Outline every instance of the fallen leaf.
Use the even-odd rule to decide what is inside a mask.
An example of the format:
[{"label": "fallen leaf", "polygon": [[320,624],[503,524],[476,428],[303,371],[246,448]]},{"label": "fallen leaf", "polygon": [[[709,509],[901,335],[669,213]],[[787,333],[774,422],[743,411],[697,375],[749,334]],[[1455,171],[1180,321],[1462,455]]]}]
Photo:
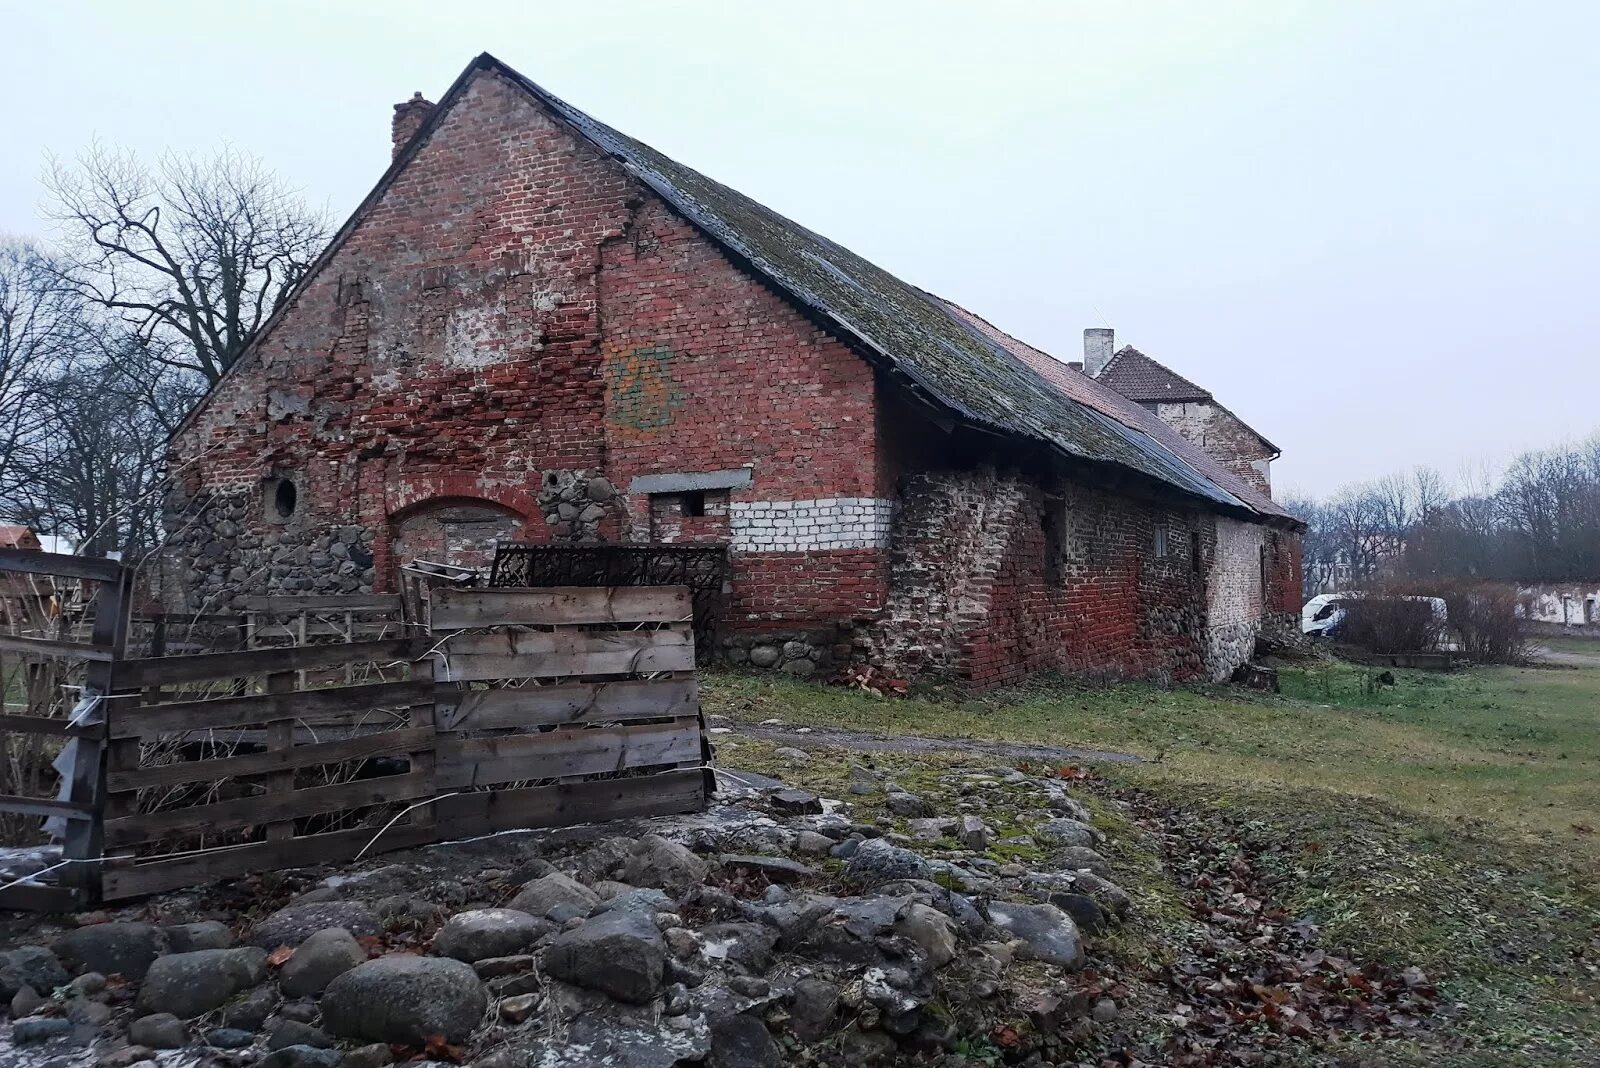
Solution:
[{"label": "fallen leaf", "polygon": [[270,967],[279,968],[294,955],[295,949],[287,945],[280,945],[268,954],[266,962]]}]

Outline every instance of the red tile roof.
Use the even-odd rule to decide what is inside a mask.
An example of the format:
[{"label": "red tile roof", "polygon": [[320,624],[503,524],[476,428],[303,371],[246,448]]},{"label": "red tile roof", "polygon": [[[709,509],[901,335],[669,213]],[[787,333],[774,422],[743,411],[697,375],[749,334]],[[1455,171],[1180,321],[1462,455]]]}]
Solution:
[{"label": "red tile roof", "polygon": [[[996,342],[1068,397],[1154,439],[1190,466],[1202,477],[1242,499],[1256,511],[1283,518],[1294,518],[1291,514],[1139,404],[1105,386],[1102,379],[1092,379],[1045,352],[1009,335],[972,312],[946,300],[948,307],[991,340]],[[1126,347],[1122,352],[1136,351]]]},{"label": "red tile roof", "polygon": [[1133,401],[1143,403],[1160,402],[1211,401],[1212,396],[1209,391],[1190,381],[1131,346],[1125,346],[1117,352],[1095,380]]}]

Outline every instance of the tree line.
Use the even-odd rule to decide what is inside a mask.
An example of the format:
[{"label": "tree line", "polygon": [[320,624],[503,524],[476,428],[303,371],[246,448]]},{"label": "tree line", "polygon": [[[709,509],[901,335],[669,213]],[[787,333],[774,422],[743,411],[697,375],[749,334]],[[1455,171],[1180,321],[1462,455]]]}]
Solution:
[{"label": "tree line", "polygon": [[87,555],[140,555],[158,546],[166,440],[199,397],[228,369],[324,248],[331,228],[325,211],[315,209],[257,160],[229,149],[207,157],[165,156],[152,167],[127,152],[95,147],[70,163],[53,161],[44,177],[52,240],[0,237],[0,517],[68,540]]},{"label": "tree line", "polygon": [[1292,496],[1283,504],[1309,524],[1302,546],[1306,595],[1393,578],[1417,580],[1463,578],[1523,583],[1600,580],[1600,434],[1582,442],[1522,453],[1495,479],[1481,469],[1468,469],[1453,485],[1432,468],[1422,467],[1372,482],[1346,486],[1324,499]]}]

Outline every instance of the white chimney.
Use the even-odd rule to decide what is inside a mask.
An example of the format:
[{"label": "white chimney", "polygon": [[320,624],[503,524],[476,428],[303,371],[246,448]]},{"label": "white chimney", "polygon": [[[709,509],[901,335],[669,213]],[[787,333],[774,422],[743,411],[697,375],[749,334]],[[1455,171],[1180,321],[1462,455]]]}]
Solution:
[{"label": "white chimney", "polygon": [[1098,377],[1112,358],[1115,345],[1114,330],[1110,328],[1086,328],[1083,334],[1083,373],[1092,378]]}]

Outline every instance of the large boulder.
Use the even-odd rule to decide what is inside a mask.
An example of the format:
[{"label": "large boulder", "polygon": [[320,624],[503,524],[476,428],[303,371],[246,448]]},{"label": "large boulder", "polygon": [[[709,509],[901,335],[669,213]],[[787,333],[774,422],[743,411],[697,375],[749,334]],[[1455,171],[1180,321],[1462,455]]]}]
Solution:
[{"label": "large boulder", "polygon": [[271,950],[283,945],[296,947],[317,932],[332,928],[342,928],[357,937],[380,934],[381,930],[379,918],[363,903],[351,901],[318,901],[292,904],[271,914],[261,921],[249,935],[250,944]]},{"label": "large boulder", "polygon": [[581,909],[585,914],[599,906],[600,899],[592,890],[560,872],[552,872],[526,884],[507,904],[507,908],[523,912],[536,917],[544,917],[557,906],[568,905]]},{"label": "large boulder", "polygon": [[1027,904],[1008,902],[991,902],[988,906],[989,918],[992,923],[1023,943],[1021,956],[1074,969],[1081,967],[1084,961],[1084,952],[1079,930],[1072,918],[1056,906],[1049,904]]},{"label": "large boulder", "polygon": [[783,1056],[763,1021],[754,1016],[738,1013],[710,1020],[711,1050],[708,1062],[710,1068],[777,1068],[785,1062]]},{"label": "large boulder", "polygon": [[319,996],[333,979],[367,960],[367,952],[348,930],[341,928],[331,928],[314,934],[303,941],[279,970],[278,983],[284,994],[292,998]]},{"label": "large boulder", "polygon": [[647,835],[636,843],[623,867],[623,879],[632,885],[644,887],[658,887],[675,896],[683,894],[691,887],[703,881],[709,873],[709,866],[706,861],[682,845],[656,835]]},{"label": "large boulder", "polygon": [[469,964],[447,958],[392,955],[363,963],[333,979],[320,1001],[324,1029],[337,1036],[379,1042],[421,1044],[431,1035],[442,1034],[450,1042],[465,1041],[479,1025],[488,1004],[481,981]]},{"label": "large boulder", "polygon": [[1065,817],[1061,817],[1046,821],[1033,828],[1032,835],[1039,844],[1049,847],[1076,847],[1089,848],[1094,846],[1100,837],[1093,827],[1077,820]]},{"label": "large boulder", "polygon": [[266,952],[254,946],[241,948],[201,950],[159,957],[149,968],[139,992],[137,1008],[144,1013],[167,1012],[186,1019],[197,1017],[220,1007],[240,992],[263,982],[267,979]]},{"label": "large boulder", "polygon": [[650,916],[628,911],[614,911],[600,915],[559,936],[547,947],[543,960],[544,971],[549,975],[587,989],[595,990],[624,1002],[642,1005],[652,1000],[662,987],[666,957],[664,942],[658,928]]},{"label": "large boulder", "polygon": [[178,953],[206,949],[231,948],[236,943],[233,934],[227,925],[219,921],[210,920],[171,925],[162,928],[168,938],[170,952]]},{"label": "large boulder", "polygon": [[929,865],[919,854],[896,846],[884,839],[867,839],[847,861],[843,870],[843,876],[847,881],[865,889],[871,889],[888,882],[905,879],[928,879],[932,873]]},{"label": "large boulder", "polygon": [[135,981],[143,978],[153,961],[169,949],[167,932],[149,923],[125,922],[99,924],[77,928],[61,936],[54,945],[55,954],[73,972],[93,971],[106,975],[116,974]]},{"label": "large boulder", "polygon": [[488,958],[510,956],[523,953],[543,936],[556,930],[554,924],[519,910],[497,908],[468,911],[452,916],[435,936],[432,945],[433,954],[470,963]]},{"label": "large boulder", "polygon": [[52,951],[44,946],[26,945],[0,952],[0,1000],[8,1005],[22,987],[31,987],[39,994],[47,996],[58,987],[66,985],[71,978]]}]

